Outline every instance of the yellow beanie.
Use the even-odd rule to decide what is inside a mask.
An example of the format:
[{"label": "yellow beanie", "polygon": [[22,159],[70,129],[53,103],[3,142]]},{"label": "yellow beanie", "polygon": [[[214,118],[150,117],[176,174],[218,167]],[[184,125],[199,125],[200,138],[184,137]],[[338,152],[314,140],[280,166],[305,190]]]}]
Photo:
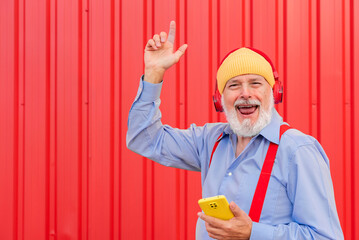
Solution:
[{"label": "yellow beanie", "polygon": [[244,47],[229,54],[224,60],[221,64],[217,72],[217,77],[218,91],[222,94],[225,86],[228,80],[239,75],[248,74],[256,74],[261,76],[265,78],[272,88],[275,82],[272,68],[270,63],[261,55],[256,52]]}]

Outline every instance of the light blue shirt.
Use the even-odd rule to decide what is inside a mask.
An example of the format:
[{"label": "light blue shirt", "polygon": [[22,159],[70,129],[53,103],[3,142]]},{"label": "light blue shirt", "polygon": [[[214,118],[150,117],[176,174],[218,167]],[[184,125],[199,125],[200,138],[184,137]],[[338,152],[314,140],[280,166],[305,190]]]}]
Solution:
[{"label": "light blue shirt", "polygon": [[[252,138],[250,142],[236,159],[235,155],[237,138],[227,123],[209,123],[200,127],[193,124],[186,131],[161,124],[161,114],[159,109],[162,84],[152,84],[141,80],[138,93],[130,111],[128,121],[127,144],[128,148],[135,152],[166,166],[196,171],[201,171],[202,193],[203,198],[218,195],[225,195],[229,202],[233,201],[248,214],[266,153],[270,142],[274,142],[279,145],[259,223],[253,222],[251,238],[263,240],[270,239],[344,239],[336,208],[328,158],[321,146],[313,137],[306,135],[295,129],[291,129],[284,133],[279,144],[279,128],[283,123],[282,119],[275,109],[270,123],[256,136]],[[211,239],[208,235],[203,221],[198,219],[196,234],[196,239]],[[211,152],[218,137],[223,132],[223,136],[214,154],[210,169],[209,164]]]}]

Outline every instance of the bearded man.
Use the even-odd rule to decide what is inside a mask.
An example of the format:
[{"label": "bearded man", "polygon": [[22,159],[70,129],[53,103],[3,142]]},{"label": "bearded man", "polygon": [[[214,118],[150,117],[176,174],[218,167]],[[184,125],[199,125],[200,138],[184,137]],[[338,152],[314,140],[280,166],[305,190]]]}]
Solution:
[{"label": "bearded man", "polygon": [[164,73],[168,68],[177,63],[187,48],[186,43],[174,52],[173,47],[175,36],[175,22],[171,22],[168,37],[165,31],[155,35],[147,43],[144,56],[145,66],[145,74],[141,79],[138,93],[129,114],[127,141],[128,148],[163,165],[201,172],[202,190],[203,198],[224,194],[229,201],[234,218],[224,221],[199,212],[195,239],[344,239],[336,208],[328,158],[320,145],[314,138],[294,129],[289,129],[275,109],[274,102],[280,100],[281,89],[277,79],[277,74],[268,57],[256,49],[240,48],[228,54],[222,62],[217,73],[218,96],[229,123],[209,123],[200,127],[193,124],[189,129],[180,130],[161,123],[160,102],[160,95]]}]

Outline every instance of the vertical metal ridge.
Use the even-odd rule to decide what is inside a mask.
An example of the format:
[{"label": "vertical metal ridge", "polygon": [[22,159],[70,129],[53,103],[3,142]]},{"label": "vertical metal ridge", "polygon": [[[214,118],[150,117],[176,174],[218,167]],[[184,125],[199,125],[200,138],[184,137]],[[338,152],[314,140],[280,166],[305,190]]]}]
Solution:
[{"label": "vertical metal ridge", "polygon": [[[82,239],[82,193],[83,189],[82,187],[83,183],[82,180],[83,178],[82,173],[83,163],[82,165],[83,157],[82,151],[83,141],[83,120],[82,116],[83,108],[82,106],[83,102],[83,86],[82,82],[83,72],[82,73],[83,59],[82,55],[83,53],[83,43],[82,45],[83,40],[82,27],[83,26],[82,19],[82,15],[83,9],[82,0],[78,0],[78,77],[78,98],[77,102],[78,106],[78,144],[77,148],[78,154],[78,209],[77,220],[78,218],[77,235],[79,240]],[[56,49],[54,54],[58,54]],[[55,0],[55,4],[57,5],[57,0]],[[57,11],[54,12],[57,14]],[[57,29],[57,23],[56,26]],[[57,44],[56,45],[57,50]],[[55,132],[56,135],[56,129]],[[56,117],[55,120],[56,122]]]},{"label": "vertical metal ridge", "polygon": [[313,135],[313,128],[312,123],[313,125],[312,117],[313,119],[312,108],[312,100],[313,102],[312,95],[313,89],[312,82],[313,84],[313,79],[312,75],[313,73],[312,62],[313,64],[312,57],[313,54],[312,43],[312,0],[309,0],[308,7],[308,51],[309,57],[308,62],[309,82],[309,115],[308,113],[309,121],[309,134]]},{"label": "vertical metal ridge", "polygon": [[[143,185],[144,189],[144,196],[151,199],[150,202],[151,203],[150,208],[152,212],[155,207],[155,193],[154,195],[155,189],[154,185],[155,177],[155,173],[154,162],[150,160],[149,162],[147,158],[143,158],[144,164],[144,170],[145,174],[143,179],[144,183]],[[147,42],[147,38],[152,38],[152,34],[154,34],[155,30],[155,0],[144,0],[146,5],[145,18],[143,19],[146,32],[143,37],[144,39],[144,46]],[[143,216],[144,223],[143,221],[144,226],[143,227],[147,230],[143,233],[150,231],[150,235],[146,234],[143,238],[148,239],[148,235],[150,239],[155,239],[155,233],[154,229],[155,223],[155,218],[154,214],[150,214],[151,224],[151,229],[148,228],[149,223],[145,221],[149,218],[148,215],[149,210],[145,201],[144,204],[144,213],[147,214]],[[147,172],[150,172],[150,177],[151,187],[147,192],[146,180],[149,178]],[[151,14],[150,19],[149,20],[148,14],[148,2],[146,1],[151,1],[151,10],[150,8]],[[146,24],[147,20],[151,21],[150,28],[151,33],[149,35],[147,31],[148,30]],[[148,196],[150,192],[150,198]]]},{"label": "vertical metal ridge", "polygon": [[[221,20],[220,7],[220,0],[217,0],[217,70],[221,61],[220,48],[220,43],[221,29],[220,24]],[[217,122],[220,121],[220,114],[221,113],[217,112],[217,118],[216,120]]]},{"label": "vertical metal ridge", "polygon": [[[176,187],[175,185],[176,191],[176,206],[180,206],[182,205],[178,204],[182,202],[180,191],[180,169],[175,169],[175,177]],[[180,240],[181,219],[180,213],[181,211],[180,207],[176,207],[175,210],[175,223],[176,239],[179,240]],[[179,126],[178,124],[177,126]]]},{"label": "vertical metal ridge", "polygon": [[89,229],[89,176],[89,172],[90,150],[90,104],[89,100],[90,86],[89,87],[90,81],[90,27],[90,13],[91,15],[90,8],[90,0],[85,0],[86,2],[87,13],[86,20],[87,20],[86,25],[87,30],[86,37],[86,42],[87,40],[86,47],[87,47],[86,52],[87,59],[86,60],[86,101],[87,105],[86,118],[86,189],[85,193],[86,195],[85,206],[86,210],[85,217],[86,215],[85,239],[88,240],[89,238],[89,233],[88,235]]},{"label": "vertical metal ridge", "polygon": [[[184,125],[186,129],[188,126],[188,54],[185,54],[184,69]],[[184,170],[184,200],[185,198],[184,205],[184,217],[185,221],[184,224],[185,240],[187,239],[188,233],[187,235],[188,229],[188,200],[187,202],[188,196],[188,172]],[[187,0],[184,0],[184,43],[188,43],[187,31],[188,29],[188,17],[187,13],[188,9],[188,4]]]},{"label": "vertical metal ridge", "polygon": [[246,24],[245,17],[246,16],[245,13],[246,13],[245,8],[245,2],[247,1],[243,0],[242,1],[242,46],[246,46],[245,35],[245,25],[246,27],[245,22]]},{"label": "vertical metal ridge", "polygon": [[[346,118],[347,120],[346,111],[346,97],[347,93],[346,88],[346,80],[347,82],[346,75],[346,49],[345,45],[346,37],[346,30],[345,25],[346,27],[345,14],[345,2],[346,1],[342,0],[342,6],[341,4],[342,10],[341,14],[342,28],[342,47],[341,45],[342,51],[342,85],[342,119],[343,123],[342,128],[343,140],[342,144],[343,150],[342,155],[343,159],[347,159],[346,146],[347,142],[346,137],[347,137],[346,124]],[[342,161],[343,167],[342,171],[342,175],[346,177],[346,171],[347,161]],[[343,214],[344,216],[343,232],[346,232],[346,211],[344,210]],[[345,183],[345,177],[343,179],[343,185],[341,186],[343,189],[344,195],[346,194],[347,190],[347,186]],[[347,209],[347,205],[345,199],[343,203],[345,209]]]},{"label": "vertical metal ridge", "polygon": [[115,61],[114,56],[114,40],[115,36],[114,32],[115,18],[115,13],[114,0],[111,0],[110,4],[111,8],[110,13],[110,52],[110,239],[113,240],[114,238],[114,190],[115,192],[114,185],[114,141],[115,141],[114,134],[114,120],[115,116],[114,111],[115,111],[114,107],[115,105],[114,100],[115,102],[114,92],[115,88],[114,79],[115,74],[114,61]]},{"label": "vertical metal ridge", "polygon": [[[349,35],[350,41],[350,87],[351,85],[350,92],[351,109],[350,114],[350,124],[351,124],[350,128],[352,133],[350,138],[351,140],[351,157],[350,161],[351,171],[351,177],[356,176],[355,171],[355,162],[356,150],[355,152],[356,142],[355,133],[356,128],[355,122],[356,124],[355,117],[355,91],[354,87],[355,85],[354,78],[355,80],[354,61],[354,48],[355,50],[354,41],[354,0],[349,0],[350,22],[350,37]],[[351,182],[351,200],[352,206],[351,204],[352,209],[351,220],[352,239],[357,239],[356,232],[357,232],[356,227],[357,222],[355,212],[356,214],[356,200],[355,193],[357,192],[355,178]]]},{"label": "vertical metal ridge", "polygon": [[[180,116],[181,118],[180,109],[180,67],[181,62],[177,62],[176,65],[175,76],[176,74],[176,80],[175,84],[176,88],[175,92],[176,92],[175,100],[176,118],[176,127],[180,127]],[[177,50],[180,46],[180,21],[179,4],[179,0],[175,0],[176,2],[176,7],[175,16],[177,25],[176,28],[176,34],[175,43]]]},{"label": "vertical metal ridge", "polygon": [[[185,54],[184,68],[184,112],[184,125],[186,129],[188,126],[188,54]],[[184,42],[187,43],[188,43],[187,29],[188,29],[188,13],[187,15],[188,7],[188,0],[184,0]],[[185,190],[186,195],[187,194],[187,190]]]},{"label": "vertical metal ridge", "polygon": [[[275,56],[274,63],[275,69],[279,69],[279,5],[278,0],[275,0],[275,4],[274,8],[275,14],[275,31],[274,35],[275,41],[275,50],[274,48]],[[278,111],[279,108],[277,103],[277,106],[275,106],[276,110]],[[281,79],[281,83],[284,84],[284,83],[283,79],[279,78]]]},{"label": "vertical metal ridge", "polygon": [[55,100],[54,105],[54,158],[55,165],[54,178],[54,207],[55,205],[54,214],[54,225],[55,229],[54,229],[56,236],[55,234],[55,239],[57,239],[56,237],[58,232],[57,223],[57,170],[57,125],[57,105],[58,107],[57,100],[58,99],[57,92],[57,46],[58,48],[57,41],[58,38],[57,33],[57,22],[58,17],[57,13],[58,1],[56,0],[54,1],[55,13],[54,11],[55,17],[54,16],[55,21],[54,26],[55,27],[54,32],[55,30],[54,42],[55,46],[54,47],[54,55],[55,53],[54,60],[54,90],[55,88],[54,95],[55,93],[54,100]]},{"label": "vertical metal ridge", "polygon": [[[283,1],[283,79],[287,79],[287,2],[285,1]],[[287,103],[288,97],[287,99],[287,94],[284,94],[283,114],[283,120],[286,121],[287,117]],[[283,88],[284,88],[284,93],[286,93],[288,92],[288,88],[286,83]]]},{"label": "vertical metal ridge", "polygon": [[[155,193],[154,184],[154,179],[155,175],[154,166],[154,162],[150,161],[149,164],[151,172],[151,209],[154,209],[155,207],[155,202],[154,191]],[[151,214],[151,224],[152,222],[151,229],[151,239],[154,240],[155,238],[155,233],[154,229],[155,223],[155,218],[154,214]]]},{"label": "vertical metal ridge", "polygon": [[[147,162],[150,168],[151,174],[151,209],[155,209],[155,194],[154,177],[155,179],[154,162],[152,161],[148,161],[147,159]],[[155,0],[152,0],[151,5],[151,32],[154,33],[155,31]],[[155,238],[155,233],[154,229],[155,223],[155,218],[154,214],[151,214],[151,239],[154,240]]]},{"label": "vertical metal ridge", "polygon": [[[180,61],[178,62],[177,62],[175,70],[176,78],[175,84],[176,88],[175,92],[176,94],[175,98],[176,120],[176,127],[180,128],[181,111],[180,108],[181,104],[180,95],[181,94],[180,87],[180,80],[181,82],[180,75],[181,65]],[[181,31],[180,26],[181,22],[180,13],[180,9],[179,0],[175,0],[176,4],[175,17],[177,23],[175,43],[177,49],[174,50],[177,50],[180,46],[180,36]],[[175,169],[175,180],[176,186],[174,186],[176,189],[175,193],[176,195],[176,206],[177,206],[181,206],[182,198],[181,200],[180,187],[180,174],[181,174],[179,169]],[[180,214],[181,210],[180,207],[176,207],[175,210],[176,215],[175,219],[176,239],[180,239],[181,220],[181,216]]]},{"label": "vertical metal ridge", "polygon": [[250,1],[250,44],[249,44],[252,48],[253,46],[253,1]]},{"label": "vertical metal ridge", "polygon": [[279,10],[278,12],[279,7],[278,0],[275,0],[275,5],[274,9],[275,13],[274,12],[275,18],[275,50],[274,49],[275,55],[275,66],[277,70],[279,66],[279,58],[278,60],[279,52],[279,43],[278,39],[279,31],[279,19],[278,14],[279,16]]},{"label": "vertical metal ridge", "polygon": [[[122,154],[121,156],[122,150],[122,116],[121,106],[122,86],[122,82],[123,81],[119,81],[119,103],[120,101],[118,112],[119,110],[119,147],[119,170],[118,168],[119,176],[119,224],[119,239],[121,239],[121,235],[122,223],[121,219],[122,213],[122,187],[121,183],[122,171]],[[122,46],[122,1],[119,1],[119,79],[121,80],[122,79],[121,74],[122,76],[122,56],[121,52]]]},{"label": "vertical metal ridge", "polygon": [[[213,11],[212,0],[209,0],[208,28],[208,69],[209,73],[208,94],[208,99],[211,99],[214,91],[213,90],[213,78],[214,80],[213,73],[213,66],[212,68],[213,60],[213,50],[212,52],[213,46],[213,41],[212,36],[213,34],[212,29],[213,31],[212,24],[213,26],[212,20],[213,16],[212,9]],[[213,121],[212,114],[212,108],[213,108],[211,103],[209,103],[208,106],[208,116],[209,122],[212,122]]]},{"label": "vertical metal ridge", "polygon": [[[148,176],[147,171],[148,160],[147,159],[143,157],[143,166],[142,173],[143,171],[142,188],[143,199],[142,202],[143,212],[142,223],[143,239],[146,240],[147,238],[147,230],[148,232],[147,226],[147,222],[148,212],[146,200],[147,198],[147,188],[146,184]],[[143,23],[142,30],[143,46],[145,46],[147,42],[147,23],[148,13],[147,15],[148,8],[147,1],[149,0],[143,0],[143,4],[142,8],[143,14],[142,25]],[[152,23],[152,28],[153,30],[153,26],[154,14],[152,14],[152,18],[151,25]],[[152,11],[154,11],[153,9],[152,7]],[[144,62],[143,65],[144,67]]]},{"label": "vertical metal ridge", "polygon": [[25,188],[24,190],[25,182],[25,176],[24,178],[25,172],[25,138],[25,128],[26,126],[25,121],[26,113],[25,108],[25,104],[26,90],[25,92],[26,84],[25,80],[26,78],[26,60],[25,62],[26,54],[26,47],[25,49],[26,43],[25,45],[26,39],[26,0],[23,0],[23,20],[22,24],[23,28],[23,39],[22,46],[23,52],[22,65],[23,69],[22,80],[22,107],[23,105],[22,112],[22,160],[21,167],[22,165],[21,174],[22,172],[21,181],[21,214],[21,231],[20,229],[21,235],[21,240],[24,240],[24,230],[25,222],[24,218],[25,196]]},{"label": "vertical metal ridge", "polygon": [[13,239],[16,240],[18,239],[18,195],[19,185],[18,181],[19,165],[18,160],[19,162],[19,0],[15,0],[14,3],[14,90],[14,128],[13,135],[14,133],[13,146],[14,144],[13,152],[14,156],[13,157],[14,168],[13,169]]},{"label": "vertical metal ridge", "polygon": [[45,82],[46,86],[45,85],[46,90],[45,97],[45,116],[46,120],[45,127],[46,128],[45,133],[45,160],[46,164],[45,169],[45,199],[45,228],[46,234],[45,232],[46,239],[49,239],[50,233],[50,201],[50,148],[50,100],[50,92],[51,84],[50,80],[51,76],[51,44],[50,39],[51,41],[50,30],[50,0],[47,0],[46,3],[46,45],[46,78]]},{"label": "vertical metal ridge", "polygon": [[317,117],[317,138],[320,143],[321,137],[321,114],[320,110],[321,110],[320,106],[321,106],[320,100],[321,94],[321,78],[320,80],[321,74],[321,64],[320,66],[321,60],[321,52],[320,45],[321,47],[320,40],[321,42],[320,33],[320,29],[321,31],[320,24],[321,24],[320,17],[320,5],[320,0],[317,0],[316,13],[317,13],[316,17],[317,31],[317,41],[316,45],[317,55],[317,61],[316,65],[317,71]]}]

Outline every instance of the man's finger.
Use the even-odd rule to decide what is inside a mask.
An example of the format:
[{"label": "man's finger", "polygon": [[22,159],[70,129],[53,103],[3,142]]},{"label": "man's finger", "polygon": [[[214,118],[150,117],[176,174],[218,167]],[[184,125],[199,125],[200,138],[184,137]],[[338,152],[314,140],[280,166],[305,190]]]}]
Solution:
[{"label": "man's finger", "polygon": [[174,53],[178,62],[181,57],[182,57],[186,50],[188,46],[187,44],[184,44]]},{"label": "man's finger", "polygon": [[156,47],[161,47],[161,45],[160,36],[157,34],[156,33],[153,37],[154,42],[155,40]]},{"label": "man's finger", "polygon": [[211,226],[210,224],[206,223],[205,222],[206,229],[208,233],[209,236],[214,239],[222,239],[221,232],[223,235],[223,231],[220,231],[222,230]]},{"label": "man's finger", "polygon": [[170,27],[168,37],[168,41],[173,44],[174,44],[175,37],[176,33],[176,25],[175,21],[171,21],[170,23]]},{"label": "man's finger", "polygon": [[152,49],[151,48],[156,50],[157,48],[153,39],[149,39],[148,44],[147,42],[146,49],[148,50]]},{"label": "man's finger", "polygon": [[225,221],[214,217],[209,216],[203,213],[198,213],[198,216],[203,220],[210,225],[215,228],[219,228],[223,227],[223,222]]},{"label": "man's finger", "polygon": [[160,39],[163,44],[166,40],[167,38],[167,33],[165,32],[161,32],[160,35]]},{"label": "man's finger", "polygon": [[238,207],[238,205],[237,205],[232,201],[229,206],[230,206],[230,208],[234,216],[234,217],[238,217],[242,215],[244,212],[243,210]]}]

